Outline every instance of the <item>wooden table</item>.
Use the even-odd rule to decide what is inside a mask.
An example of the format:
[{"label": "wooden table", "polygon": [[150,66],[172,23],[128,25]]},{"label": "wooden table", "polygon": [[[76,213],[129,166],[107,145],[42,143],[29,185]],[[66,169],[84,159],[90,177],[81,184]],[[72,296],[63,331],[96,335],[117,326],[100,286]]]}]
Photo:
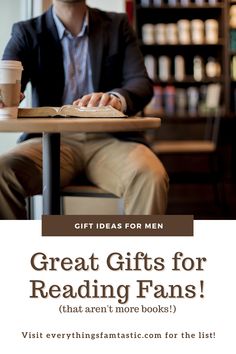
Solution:
[{"label": "wooden table", "polygon": [[60,215],[60,133],[65,132],[98,132],[96,133],[111,132],[140,131],[148,129],[156,129],[160,127],[161,122],[160,118],[140,117],[131,117],[127,118],[62,118],[26,118],[2,120],[0,118],[0,132],[16,132],[43,133],[43,215]]}]

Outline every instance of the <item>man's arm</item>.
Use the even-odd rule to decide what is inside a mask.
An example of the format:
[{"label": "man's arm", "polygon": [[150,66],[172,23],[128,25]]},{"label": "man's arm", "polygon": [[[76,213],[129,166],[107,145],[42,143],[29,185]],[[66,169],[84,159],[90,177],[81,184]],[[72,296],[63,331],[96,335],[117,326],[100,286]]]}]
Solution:
[{"label": "man's arm", "polygon": [[28,45],[27,41],[28,43],[27,37],[25,33],[24,28],[21,24],[22,23],[18,23],[13,25],[12,30],[11,37],[7,44],[3,54],[3,60],[17,60],[22,62],[23,68],[21,84],[21,88],[22,92],[24,91],[26,86],[29,81],[29,72],[28,70],[30,62],[30,51],[27,49]]},{"label": "man's arm", "polygon": [[120,93],[126,100],[127,106],[127,114],[134,114],[143,109],[148,103],[151,99],[153,94],[153,86],[152,82],[149,78],[145,67],[143,57],[138,44],[137,37],[133,30],[128,21],[128,17],[125,15],[122,22],[122,29],[124,45],[124,54],[122,72],[123,78],[122,87],[114,88],[112,91]]},{"label": "man's arm", "polygon": [[[153,94],[153,90],[152,83],[147,74],[142,55],[138,46],[137,37],[130,26],[126,15],[119,14],[117,17],[112,18],[112,23],[120,23],[119,24],[110,28],[110,40],[111,54],[115,53],[120,59],[120,67],[113,67],[109,68],[109,72],[113,72],[116,82],[120,82],[116,87],[109,85],[108,88],[108,92],[95,92],[84,96],[73,103],[82,106],[88,106],[111,105],[129,115],[132,115],[143,109],[145,105],[149,102]],[[103,86],[106,86],[106,81],[103,81]],[[120,75],[117,80],[117,74],[119,71]],[[106,72],[102,71],[103,78]]]}]

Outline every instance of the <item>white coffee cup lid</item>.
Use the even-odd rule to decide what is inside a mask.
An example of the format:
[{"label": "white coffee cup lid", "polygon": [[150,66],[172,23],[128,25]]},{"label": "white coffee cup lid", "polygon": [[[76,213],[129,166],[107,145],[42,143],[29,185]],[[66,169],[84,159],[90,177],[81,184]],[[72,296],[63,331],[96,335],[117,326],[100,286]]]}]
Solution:
[{"label": "white coffee cup lid", "polygon": [[23,67],[21,61],[11,60],[0,60],[0,68],[6,69],[4,68],[11,69],[19,69],[23,70]]}]

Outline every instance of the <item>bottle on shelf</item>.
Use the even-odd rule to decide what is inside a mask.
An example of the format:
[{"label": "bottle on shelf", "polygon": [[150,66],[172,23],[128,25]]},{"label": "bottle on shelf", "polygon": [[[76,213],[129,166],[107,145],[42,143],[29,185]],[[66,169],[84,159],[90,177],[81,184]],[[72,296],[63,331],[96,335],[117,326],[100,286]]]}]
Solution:
[{"label": "bottle on shelf", "polygon": [[186,89],[181,88],[177,88],[176,91],[176,97],[175,101],[176,109],[176,114],[180,116],[185,116],[187,112],[187,94]]},{"label": "bottle on shelf", "polygon": [[154,81],[157,79],[157,65],[155,57],[151,55],[146,55],[144,58],[144,60],[147,72],[149,77]]},{"label": "bottle on shelf", "polygon": [[171,85],[169,85],[164,88],[163,96],[164,100],[164,108],[166,115],[173,116],[175,112],[175,87]]},{"label": "bottle on shelf", "polygon": [[154,7],[158,7],[163,5],[164,4],[164,0],[153,0],[153,3]]},{"label": "bottle on shelf", "polygon": [[180,55],[176,55],[174,59],[174,77],[176,81],[183,81],[185,78],[185,62],[184,57]]},{"label": "bottle on shelf", "polygon": [[193,59],[193,76],[195,81],[202,81],[204,77],[204,66],[202,57],[198,56],[195,56]]},{"label": "bottle on shelf", "polygon": [[167,43],[166,34],[166,24],[164,23],[159,23],[155,25],[155,38],[156,44],[158,44],[162,45]]},{"label": "bottle on shelf", "polygon": [[218,112],[220,108],[221,90],[221,85],[218,83],[212,83],[207,86],[206,103],[206,109],[207,109],[209,113],[213,113]]},{"label": "bottle on shelf", "polygon": [[207,85],[201,85],[199,88],[199,96],[198,111],[200,116],[203,116],[207,114],[206,103],[207,89]]},{"label": "bottle on shelf", "polygon": [[154,25],[150,23],[147,23],[142,26],[142,37],[143,43],[147,45],[151,45],[155,44],[155,27]]},{"label": "bottle on shelf", "polygon": [[162,94],[163,96],[162,88],[161,86],[155,85],[154,88],[153,106],[153,110],[155,113],[159,113],[162,114],[163,112],[163,99]]},{"label": "bottle on shelf", "polygon": [[151,0],[141,0],[140,2],[141,6],[146,7],[150,7],[151,3]]},{"label": "bottle on shelf", "polygon": [[211,57],[210,56],[207,60],[207,62],[205,68],[206,76],[210,78],[215,78],[220,77],[221,73],[221,68],[220,64],[215,58]]},{"label": "bottle on shelf", "polygon": [[153,97],[151,101],[145,108],[145,114],[148,115],[162,115],[163,113],[163,90],[161,86],[157,85],[155,85],[154,88],[154,93]]},{"label": "bottle on shelf", "polygon": [[178,0],[168,0],[167,3],[169,6],[176,6],[178,4]]},{"label": "bottle on shelf", "polygon": [[164,82],[169,80],[171,76],[171,61],[169,57],[165,55],[163,55],[158,58],[158,65],[159,79]]},{"label": "bottle on shelf", "polygon": [[193,115],[193,116],[197,115],[198,111],[199,95],[199,93],[198,88],[194,87],[195,86],[191,86],[187,88],[188,106],[188,111],[189,115]]},{"label": "bottle on shelf", "polygon": [[189,6],[191,2],[190,0],[180,0],[180,5],[185,6]]},{"label": "bottle on shelf", "polygon": [[219,25],[217,20],[215,19],[207,19],[205,22],[205,40],[207,44],[217,44],[219,40]]},{"label": "bottle on shelf", "polygon": [[236,5],[232,5],[229,10],[229,24],[231,28],[236,28]]},{"label": "bottle on shelf", "polygon": [[170,23],[166,24],[166,41],[169,45],[170,44],[174,45],[178,43],[178,34],[177,27],[176,23]]},{"label": "bottle on shelf", "polygon": [[192,43],[195,44],[203,44],[204,42],[204,22],[200,19],[193,19],[191,22],[191,35]]},{"label": "bottle on shelf", "polygon": [[217,5],[219,2],[219,0],[208,0],[208,4],[211,5]]},{"label": "bottle on shelf", "polygon": [[205,0],[195,0],[194,3],[199,6],[201,6],[205,4]]},{"label": "bottle on shelf", "polygon": [[236,81],[236,56],[234,55],[231,60],[231,76],[232,80]]},{"label": "bottle on shelf", "polygon": [[177,22],[178,34],[179,43],[182,44],[190,44],[191,42],[190,21],[187,19],[182,19]]}]

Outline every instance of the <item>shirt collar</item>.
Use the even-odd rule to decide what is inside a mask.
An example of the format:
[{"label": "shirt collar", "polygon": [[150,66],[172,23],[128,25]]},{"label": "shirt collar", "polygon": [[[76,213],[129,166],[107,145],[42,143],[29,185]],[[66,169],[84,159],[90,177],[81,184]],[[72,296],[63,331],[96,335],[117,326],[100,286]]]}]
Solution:
[{"label": "shirt collar", "polygon": [[[54,6],[52,10],[53,17],[57,30],[60,41],[61,40],[63,39],[64,35],[68,34],[73,37],[71,33],[66,29],[64,25],[56,14],[55,11]],[[85,35],[86,34],[89,22],[89,18],[88,9],[87,10],[84,19],[82,27],[80,33],[78,33],[76,37],[81,37]]]}]

